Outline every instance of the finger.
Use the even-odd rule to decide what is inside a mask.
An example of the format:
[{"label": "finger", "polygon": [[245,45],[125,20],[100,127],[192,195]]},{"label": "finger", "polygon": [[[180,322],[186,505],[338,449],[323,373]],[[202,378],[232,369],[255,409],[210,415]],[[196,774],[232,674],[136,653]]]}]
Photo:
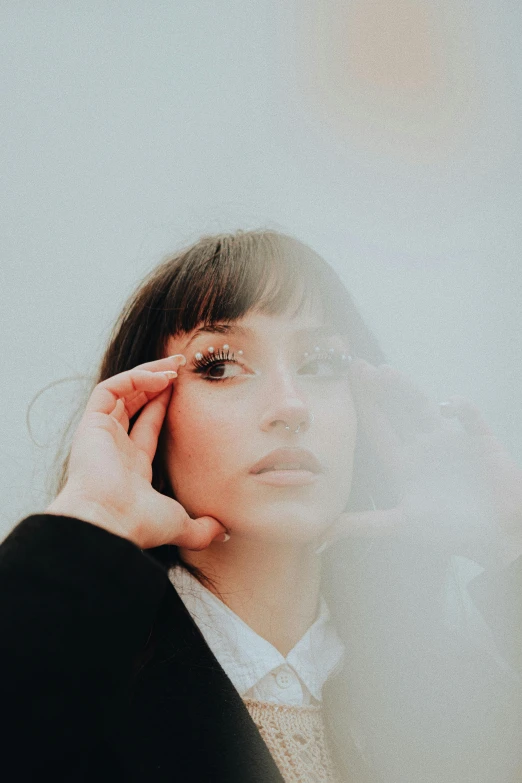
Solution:
[{"label": "finger", "polygon": [[125,405],[124,401],[120,398],[117,399],[114,409],[110,415],[118,422],[123,425],[125,410]]},{"label": "finger", "polygon": [[[136,369],[144,369],[155,372],[166,372],[170,380],[176,378],[180,367],[186,365],[186,357],[182,354],[176,354],[169,357],[140,365]],[[126,398],[126,407],[129,418],[132,419],[138,411],[152,399],[152,395],[145,392],[141,392]],[[170,369],[174,366],[174,370]]]},{"label": "finger", "polygon": [[[156,397],[146,392],[141,392],[126,401],[126,408],[129,418],[131,419],[152,400]],[[177,373],[171,376],[169,374],[169,380],[173,380],[177,377]],[[172,384],[170,382],[167,388],[172,388]]]},{"label": "finger", "polygon": [[367,537],[378,538],[392,536],[406,529],[407,520],[403,508],[401,504],[391,509],[379,509],[361,512],[347,512],[341,515],[335,525],[331,528],[328,538],[338,539],[348,537]]},{"label": "finger", "polygon": [[113,412],[117,399],[121,398],[127,407],[127,399],[134,400],[140,395],[141,407],[168,386],[172,379],[164,372],[160,371],[154,372],[138,369],[133,369],[109,378],[96,386],[91,395],[86,407],[86,412],[90,413],[97,412],[108,414]]},{"label": "finger", "polygon": [[152,400],[146,404],[133,426],[129,436],[130,440],[140,449],[146,454],[151,463],[154,458],[156,451],[159,437],[169,403],[172,391],[172,385],[170,385]]},{"label": "finger", "polygon": [[479,408],[471,401],[464,397],[455,395],[451,397],[445,402],[439,405],[441,414],[449,418],[457,417],[469,435],[490,438],[496,438],[495,434],[489,425],[485,420]]},{"label": "finger", "polygon": [[227,533],[226,529],[217,519],[207,516],[195,519],[189,518],[188,516],[181,534],[176,537],[176,545],[188,549],[198,551],[207,548],[217,536],[221,537],[223,533]]},{"label": "finger", "polygon": [[134,369],[140,369],[155,372],[166,370],[177,370],[186,364],[186,357],[182,354],[176,354],[171,356],[170,356],[137,365]]},{"label": "finger", "polygon": [[401,504],[394,508],[361,512],[348,512],[341,515],[336,522],[328,529],[316,551],[319,554],[337,541],[349,538],[386,538],[393,537],[407,530],[408,521]]},{"label": "finger", "polygon": [[146,540],[141,545],[144,549],[162,544],[169,544],[193,550],[202,550],[209,546],[216,537],[220,537],[228,531],[218,520],[210,516],[203,516],[195,519],[191,518],[182,506],[176,501],[156,492],[156,499],[157,503],[155,516],[161,529],[164,540],[158,544],[158,531],[154,529],[152,538],[154,543],[149,544]]}]

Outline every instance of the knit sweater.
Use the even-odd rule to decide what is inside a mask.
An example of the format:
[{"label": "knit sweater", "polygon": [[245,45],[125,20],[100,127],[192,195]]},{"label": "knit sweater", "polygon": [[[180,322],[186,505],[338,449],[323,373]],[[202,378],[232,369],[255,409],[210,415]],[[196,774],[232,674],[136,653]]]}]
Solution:
[{"label": "knit sweater", "polygon": [[284,705],[248,698],[243,700],[253,720],[260,732],[274,759],[286,783],[341,783],[341,778],[336,768],[327,743],[322,705],[295,706]]}]

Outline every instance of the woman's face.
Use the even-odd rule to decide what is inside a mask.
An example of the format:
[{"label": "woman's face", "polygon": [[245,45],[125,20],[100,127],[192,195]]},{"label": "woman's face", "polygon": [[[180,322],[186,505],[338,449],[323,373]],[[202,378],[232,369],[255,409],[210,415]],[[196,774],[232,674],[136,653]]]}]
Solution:
[{"label": "woman's face", "polygon": [[167,471],[177,499],[192,517],[207,515],[217,518],[234,536],[267,541],[313,542],[343,510],[349,498],[356,433],[356,417],[349,380],[348,344],[327,326],[318,312],[294,316],[251,313],[234,322],[170,338],[167,355],[182,353],[188,359],[175,382],[165,422],[164,442]]}]

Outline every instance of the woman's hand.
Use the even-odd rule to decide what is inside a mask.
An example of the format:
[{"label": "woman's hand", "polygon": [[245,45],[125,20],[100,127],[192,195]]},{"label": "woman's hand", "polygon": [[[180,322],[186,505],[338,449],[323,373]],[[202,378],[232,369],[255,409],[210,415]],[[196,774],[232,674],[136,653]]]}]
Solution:
[{"label": "woman's hand", "polygon": [[[66,485],[47,510],[48,513],[78,517],[128,539],[144,550],[169,543],[196,550],[204,549],[216,538],[223,540],[225,528],[212,517],[191,518],[178,502],[152,489],[152,463],[172,391],[172,383],[185,359],[181,354],[146,363],[103,381],[94,388],[73,439]],[[141,412],[129,433],[129,422],[140,410]]]},{"label": "woman's hand", "polygon": [[408,535],[450,553],[465,555],[484,565],[491,563],[497,554],[508,559],[522,552],[522,471],[496,437],[474,405],[464,398],[454,397],[441,406],[431,403],[406,377],[387,365],[377,368],[358,358],[352,365],[352,387],[360,422],[387,471],[401,501],[395,508],[344,514],[328,533],[324,543],[352,535],[368,537],[396,535]]}]

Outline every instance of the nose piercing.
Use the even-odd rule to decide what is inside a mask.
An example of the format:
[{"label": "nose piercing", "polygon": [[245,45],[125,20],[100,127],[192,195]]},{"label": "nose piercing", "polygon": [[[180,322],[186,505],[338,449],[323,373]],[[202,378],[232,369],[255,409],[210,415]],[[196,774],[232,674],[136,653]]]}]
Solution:
[{"label": "nose piercing", "polygon": [[[292,430],[294,434],[298,434],[300,432],[301,428],[301,426],[306,422],[301,422],[296,429]],[[314,413],[310,414],[309,425],[311,425],[314,421]],[[285,425],[285,429],[286,431],[290,431],[291,429],[289,425]]]}]

